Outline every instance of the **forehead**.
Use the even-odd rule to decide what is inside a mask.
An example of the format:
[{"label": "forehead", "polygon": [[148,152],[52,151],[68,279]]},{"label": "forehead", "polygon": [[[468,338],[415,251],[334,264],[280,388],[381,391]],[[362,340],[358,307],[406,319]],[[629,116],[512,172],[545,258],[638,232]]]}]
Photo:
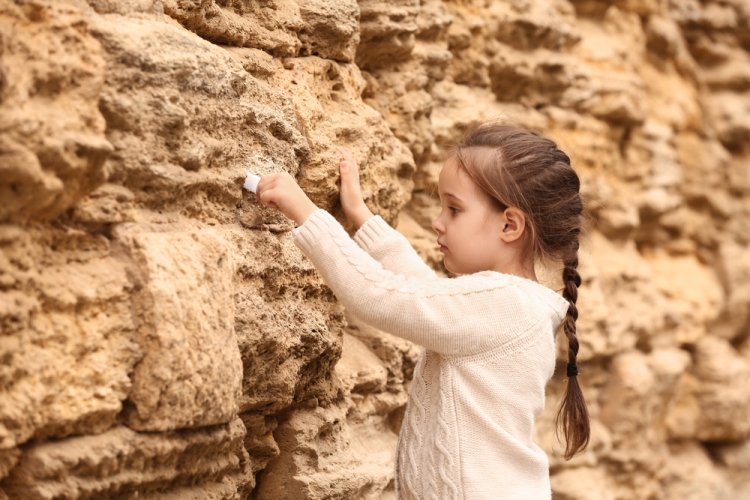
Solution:
[{"label": "forehead", "polygon": [[438,183],[438,191],[441,196],[452,194],[465,199],[474,194],[476,187],[474,183],[455,157],[450,157],[444,164],[440,172]]}]

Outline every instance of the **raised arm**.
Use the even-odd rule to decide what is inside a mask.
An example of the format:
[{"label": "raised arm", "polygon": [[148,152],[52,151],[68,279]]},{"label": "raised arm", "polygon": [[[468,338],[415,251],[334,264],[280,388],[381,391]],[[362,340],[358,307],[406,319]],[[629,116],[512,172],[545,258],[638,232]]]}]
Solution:
[{"label": "raised arm", "polygon": [[496,347],[522,336],[529,320],[527,297],[510,279],[503,279],[497,274],[474,275],[452,279],[435,277],[425,278],[408,277],[388,270],[353,242],[340,224],[326,211],[318,209],[300,226],[293,230],[295,243],[314,264],[336,296],[352,313],[379,329],[414,342],[436,352],[451,355],[471,355]]},{"label": "raised arm", "polygon": [[[549,308],[537,293],[526,293],[510,275],[487,271],[453,279],[408,277],[386,269],[353,241],[339,223],[327,212],[316,207],[287,172],[264,175],[258,183],[256,194],[263,205],[277,208],[297,223],[298,227],[293,230],[294,242],[313,263],[340,301],[354,314],[375,327],[419,344],[439,353],[454,355],[469,355],[527,340],[532,328],[540,319],[539,311]],[[568,306],[567,301],[556,295],[558,304],[556,329]]]},{"label": "raised arm", "polygon": [[380,216],[371,216],[354,234],[353,239],[357,244],[387,269],[395,273],[413,277],[426,279],[437,277],[435,271],[424,262],[405,236],[393,228]]},{"label": "raised arm", "polygon": [[409,276],[424,278],[436,277],[435,272],[424,262],[404,236],[389,225],[382,217],[373,215],[364,202],[361,190],[359,168],[348,149],[340,148],[342,158],[339,166],[341,179],[341,189],[340,196],[342,208],[348,220],[357,230],[353,238],[355,242],[386,268],[398,274]]}]

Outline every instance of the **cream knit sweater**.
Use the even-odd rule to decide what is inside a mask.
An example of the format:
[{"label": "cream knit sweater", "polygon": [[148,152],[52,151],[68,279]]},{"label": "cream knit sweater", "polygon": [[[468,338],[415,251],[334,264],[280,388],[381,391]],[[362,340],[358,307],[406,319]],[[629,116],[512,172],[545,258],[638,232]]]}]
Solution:
[{"label": "cream knit sweater", "polygon": [[396,489],[401,499],[549,499],[551,495],[547,455],[533,440],[535,419],[543,409],[545,386],[555,370],[555,333],[568,307],[567,301],[555,292],[531,280],[491,271],[451,278],[440,278],[422,261],[406,239],[379,216],[371,217],[351,239],[341,225],[326,211],[319,209],[293,231],[295,244],[310,259],[343,305],[364,321],[380,329],[424,346],[416,367],[399,439],[396,463]]}]

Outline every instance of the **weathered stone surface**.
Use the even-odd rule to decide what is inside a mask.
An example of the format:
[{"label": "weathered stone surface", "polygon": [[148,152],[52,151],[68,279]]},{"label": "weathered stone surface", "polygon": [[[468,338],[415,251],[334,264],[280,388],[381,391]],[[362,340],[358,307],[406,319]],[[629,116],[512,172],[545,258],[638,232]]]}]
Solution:
[{"label": "weathered stone surface", "polygon": [[348,332],[354,337],[363,343],[381,360],[388,372],[386,385],[392,389],[398,388],[400,384],[408,383],[411,379],[416,362],[421,348],[405,340],[383,332],[363,323],[352,316],[347,316]]},{"label": "weathered stone surface", "polygon": [[360,24],[361,36],[356,59],[357,65],[364,69],[371,69],[378,66],[386,65],[407,60],[414,49],[418,26],[416,18],[420,10],[420,2],[416,0],[398,0],[394,2],[385,2],[381,0],[364,0],[359,2],[360,6]]},{"label": "weathered stone surface", "polygon": [[[7,0],[0,5],[0,250],[0,497],[63,497],[264,498],[395,498],[392,481],[395,444],[419,348],[349,318],[291,240],[292,223],[240,189],[245,172],[290,172],[318,204],[343,220],[338,203],[338,146],[348,147],[360,163],[366,203],[405,233],[428,263],[445,275],[430,224],[440,210],[435,196],[438,174],[452,144],[476,121],[495,120],[521,124],[549,135],[569,154],[579,174],[590,220],[581,242],[579,307],[580,379],[593,421],[590,448],[566,463],[553,425],[566,377],[553,377],[536,433],[550,456],[554,494],[562,498],[743,498],[749,495],[746,453],[750,350],[747,254],[750,243],[750,112],[750,9],[747,2],[624,0],[308,1]],[[544,283],[559,289],[559,265],[538,269]],[[558,339],[561,367],[567,345]]]},{"label": "weathered stone surface", "polygon": [[[617,498],[614,485],[612,483],[600,469],[580,468],[574,468],[562,472],[553,476],[552,481],[552,487],[555,494],[555,498],[562,500],[592,500],[596,499],[607,500],[613,500]],[[585,489],[581,488],[581,485],[586,485]]]},{"label": "weathered stone surface", "polygon": [[22,230],[15,226],[0,226],[0,324],[2,328],[0,345],[0,450],[12,448],[32,438],[56,437],[102,431],[113,425],[131,386],[129,374],[143,353],[134,338],[135,324],[131,314],[131,294],[134,288],[126,273],[122,260],[115,256],[110,243],[106,238],[81,231],[38,227]]},{"label": "weathered stone surface", "polygon": [[672,345],[693,344],[711,332],[710,325],[718,318],[721,308],[722,288],[714,272],[692,257],[672,256],[659,253],[645,256],[652,270],[653,285],[667,299],[662,305],[662,312],[673,335]]},{"label": "weathered stone surface", "polygon": [[[405,145],[396,139],[379,113],[362,102],[360,98],[366,83],[355,65],[344,65],[314,57],[300,59],[288,64],[289,69],[268,80],[271,84],[287,89],[294,104],[300,126],[307,132],[305,137],[312,153],[305,165],[305,174],[300,183],[309,195],[323,207],[335,206],[338,194],[337,187],[339,152],[333,145],[348,147],[358,162],[368,167],[361,174],[363,196],[366,202],[377,208],[386,220],[393,220],[409,198],[413,186],[411,178],[415,169],[413,159]],[[388,183],[377,182],[383,178],[391,179]]]},{"label": "weathered stone surface", "polygon": [[346,499],[351,498],[378,499],[391,480],[396,434],[376,421],[368,421],[366,425],[347,422],[346,407],[333,406],[325,409],[298,410],[288,421],[282,423],[274,434],[283,452],[268,464],[260,480],[256,490],[258,498],[291,499],[301,498],[318,499]]},{"label": "weathered stone surface", "polygon": [[733,498],[739,491],[734,489],[723,473],[714,466],[711,458],[703,447],[695,443],[679,443],[670,446],[670,453],[673,458],[660,473],[660,478],[664,485],[664,498],[672,500],[684,499],[697,500],[707,498]]},{"label": "weathered stone surface", "polygon": [[695,366],[684,378],[678,387],[673,406],[670,410],[667,421],[670,434],[679,438],[693,438],[703,441],[741,442],[747,439],[750,434],[750,425],[744,416],[750,409],[750,388],[737,382],[746,378],[750,372],[750,362],[736,352],[732,345],[723,340],[707,336],[696,345],[695,356]]},{"label": "weathered stone surface", "polygon": [[[343,316],[330,291],[322,287],[309,262],[301,256],[288,236],[279,238],[268,232],[259,231],[253,234],[235,233],[236,255],[241,263],[237,271],[239,281],[236,296],[236,333],[243,366],[241,410],[259,412],[270,415],[280,412],[293,404],[312,399],[327,402],[335,398],[338,389],[329,376],[341,354],[340,332],[343,327]],[[315,308],[309,307],[310,302],[317,304]]]},{"label": "weathered stone surface", "polygon": [[277,56],[314,55],[342,61],[352,61],[359,38],[357,19],[359,10],[354,0],[328,2],[320,0],[299,2],[279,0],[238,4],[212,1],[208,2],[197,2],[189,0],[165,0],[164,5],[165,12],[176,19],[188,29],[215,43],[263,49]]},{"label": "weathered stone surface", "polygon": [[720,249],[719,275],[727,295],[721,315],[714,325],[713,331],[718,336],[736,342],[744,338],[750,338],[748,327],[750,323],[750,263],[746,257],[750,254],[750,248],[729,242],[723,245]]},{"label": "weathered stone surface", "polygon": [[[294,110],[279,91],[248,75],[240,63],[226,51],[178,27],[154,19],[100,16],[95,24],[94,31],[105,50],[109,69],[100,106],[108,124],[108,138],[116,149],[109,163],[110,182],[123,185],[134,194],[134,201],[139,207],[162,211],[171,211],[211,223],[236,221],[236,204],[243,198],[239,188],[247,168],[253,168],[262,173],[279,170],[297,173],[299,160],[308,156],[309,147],[298,129]],[[153,49],[161,45],[181,48],[171,53]],[[153,213],[145,212],[140,217],[154,217]]]},{"label": "weathered stone surface", "polygon": [[64,439],[30,446],[11,474],[0,485],[11,498],[127,498],[136,487],[143,494],[159,497],[166,488],[174,488],[166,498],[188,498],[197,496],[214,499],[239,499],[242,492],[251,489],[254,481],[249,469],[250,459],[242,445],[245,432],[242,422],[237,418],[227,424],[203,429],[164,433],[138,433],[126,427],[116,427],[102,434]]},{"label": "weathered stone surface", "polygon": [[723,145],[732,150],[739,150],[743,149],[750,135],[750,104],[741,101],[737,103],[736,93],[732,92],[718,92],[711,96],[709,103],[709,115],[714,123],[719,137]]},{"label": "weathered stone surface", "polygon": [[3,201],[0,205],[0,222],[34,220],[53,218],[74,204],[106,179],[103,165],[112,148],[104,136],[105,122],[97,107],[97,101],[102,90],[105,70],[99,42],[87,31],[88,20],[78,9],[66,3],[38,2],[22,3],[4,2],[0,7],[0,52],[2,59],[0,71],[0,195]]},{"label": "weathered stone surface", "polygon": [[[13,469],[17,463],[20,456],[22,452],[17,448],[7,448],[0,450],[0,481],[8,475],[9,471]],[[2,492],[2,488],[0,485],[0,492]]]},{"label": "weathered stone surface", "polygon": [[734,443],[727,445],[722,445],[720,444],[713,447],[711,451],[715,454],[722,463],[728,466],[737,468],[742,470],[746,470],[750,469],[750,440],[739,443]]},{"label": "weathered stone surface", "polygon": [[337,363],[336,369],[343,387],[349,392],[362,394],[363,393],[382,392],[385,388],[388,381],[388,372],[380,360],[362,341],[351,335],[344,333],[342,356]]},{"label": "weathered stone surface", "polygon": [[133,273],[140,289],[134,301],[138,317],[138,339],[145,354],[133,371],[129,401],[132,406],[126,414],[127,424],[133,429],[154,431],[228,423],[237,413],[241,391],[242,366],[234,329],[234,260],[225,241],[217,231],[211,229],[189,232],[139,232],[137,227],[123,225],[115,236],[128,250],[135,263]]}]

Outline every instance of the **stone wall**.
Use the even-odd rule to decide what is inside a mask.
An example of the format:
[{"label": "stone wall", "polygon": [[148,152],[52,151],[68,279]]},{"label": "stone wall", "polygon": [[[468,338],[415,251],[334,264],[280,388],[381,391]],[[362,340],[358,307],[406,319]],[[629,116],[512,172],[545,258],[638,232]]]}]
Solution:
[{"label": "stone wall", "polygon": [[579,297],[582,382],[592,418],[592,443],[586,452],[565,463],[552,424],[565,376],[555,376],[537,436],[551,456],[553,488],[558,499],[724,499],[750,496],[750,122],[750,4],[743,0],[445,0],[132,0],[0,0],[0,498],[115,498],[119,497],[309,499],[393,498],[392,456],[418,347],[349,318],[290,239],[291,223],[240,189],[246,170],[291,172],[316,202],[341,218],[337,197],[338,145],[350,148],[361,165],[366,203],[409,236],[426,260],[441,270],[429,225],[438,208],[434,196],[437,174],[448,149],[466,127],[479,120],[502,119],[544,131],[570,154],[583,183],[590,219],[580,255],[583,284]]}]

